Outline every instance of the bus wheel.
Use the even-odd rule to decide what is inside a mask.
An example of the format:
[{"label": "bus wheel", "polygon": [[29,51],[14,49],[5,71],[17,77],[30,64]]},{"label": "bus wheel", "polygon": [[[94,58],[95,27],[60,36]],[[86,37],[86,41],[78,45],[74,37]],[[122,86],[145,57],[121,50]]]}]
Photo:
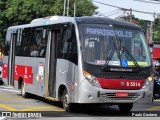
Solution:
[{"label": "bus wheel", "polygon": [[26,98],[30,95],[26,92],[25,91],[25,85],[24,81],[22,81],[21,88],[21,95],[25,98]]},{"label": "bus wheel", "polygon": [[125,103],[123,104],[119,104],[118,106],[121,112],[125,112],[126,113],[130,112],[131,108],[132,110],[133,104],[134,103]]},{"label": "bus wheel", "polygon": [[67,92],[67,89],[64,89],[62,98],[63,106],[64,110],[67,112],[71,112],[71,103],[69,103],[69,96]]}]

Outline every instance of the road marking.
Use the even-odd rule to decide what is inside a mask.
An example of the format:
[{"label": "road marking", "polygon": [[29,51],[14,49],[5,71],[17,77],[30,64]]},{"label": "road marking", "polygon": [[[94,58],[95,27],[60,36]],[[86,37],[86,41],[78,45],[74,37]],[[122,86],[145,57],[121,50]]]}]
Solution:
[{"label": "road marking", "polygon": [[33,105],[27,105],[15,104],[11,104],[8,106],[18,106],[29,107],[33,107]]},{"label": "road marking", "polygon": [[1,98],[0,96],[0,100],[32,100],[34,99],[26,98]]},{"label": "road marking", "polygon": [[153,107],[146,110],[159,110],[160,108],[160,106],[155,106],[157,107]]},{"label": "road marking", "polygon": [[0,88],[1,91],[5,91],[16,92],[21,92],[17,90],[6,89],[2,89]]},{"label": "road marking", "polygon": [[14,89],[14,87],[12,86],[0,86],[0,88],[5,88]]},{"label": "road marking", "polygon": [[38,110],[39,112],[39,109],[43,109],[40,111],[44,111],[44,109],[49,108],[55,108],[50,110],[53,111],[62,111],[63,112],[65,110],[58,108],[60,110],[53,110],[58,107],[52,106],[53,107],[47,106],[42,106],[40,107],[33,107],[35,108],[31,107],[33,108],[27,108],[19,110],[22,111],[37,111]]},{"label": "road marking", "polygon": [[[5,104],[0,104],[0,107],[10,111],[23,111],[24,112],[24,111],[37,111],[38,110],[38,111],[43,111],[48,108],[49,109],[49,108],[52,108],[53,109],[47,110],[47,111],[64,112],[64,110],[55,106],[41,106],[41,107],[35,107],[33,108],[33,106],[31,106],[32,108],[18,109],[18,110],[14,108],[8,106],[12,106],[12,105],[5,105]],[[58,108],[58,109],[54,110],[55,108]],[[54,108],[54,109],[53,108]]]},{"label": "road marking", "polygon": [[160,99],[157,99],[153,101],[160,102]]},{"label": "road marking", "polygon": [[16,109],[8,106],[9,105],[1,104],[0,103],[0,107],[6,109],[10,111],[16,111]]}]

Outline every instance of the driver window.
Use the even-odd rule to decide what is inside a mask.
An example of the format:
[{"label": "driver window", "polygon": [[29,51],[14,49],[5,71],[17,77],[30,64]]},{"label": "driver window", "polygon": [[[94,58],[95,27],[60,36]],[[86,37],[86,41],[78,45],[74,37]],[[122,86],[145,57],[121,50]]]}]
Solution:
[{"label": "driver window", "polygon": [[62,58],[70,61],[76,64],[78,63],[77,46],[76,37],[74,29],[74,26],[73,28],[69,27],[65,29],[64,29],[62,33],[62,38],[63,39],[59,40],[58,46],[59,46],[58,48],[60,52],[61,52],[59,57],[63,57]]}]

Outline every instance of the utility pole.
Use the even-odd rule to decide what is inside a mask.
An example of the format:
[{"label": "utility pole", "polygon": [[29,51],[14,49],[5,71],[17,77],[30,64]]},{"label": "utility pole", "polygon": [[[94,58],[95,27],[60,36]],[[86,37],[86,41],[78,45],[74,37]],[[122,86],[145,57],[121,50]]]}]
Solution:
[{"label": "utility pole", "polygon": [[65,12],[66,6],[66,0],[64,0],[64,7],[63,16],[65,16]]},{"label": "utility pole", "polygon": [[132,19],[132,9],[130,7],[130,16],[129,20],[131,23]]},{"label": "utility pole", "polygon": [[150,28],[150,41],[148,42],[153,42],[154,40],[154,22],[151,21]]},{"label": "utility pole", "polygon": [[75,16],[76,13],[76,0],[74,0],[74,18],[76,15]]},{"label": "utility pole", "polygon": [[155,15],[155,11],[153,15],[154,20],[152,26],[153,24],[152,31],[152,35],[153,33],[152,38],[152,43],[154,41],[154,37],[155,29],[155,17],[156,19]]},{"label": "utility pole", "polygon": [[69,14],[69,4],[70,0],[68,0],[67,9],[67,18]]}]

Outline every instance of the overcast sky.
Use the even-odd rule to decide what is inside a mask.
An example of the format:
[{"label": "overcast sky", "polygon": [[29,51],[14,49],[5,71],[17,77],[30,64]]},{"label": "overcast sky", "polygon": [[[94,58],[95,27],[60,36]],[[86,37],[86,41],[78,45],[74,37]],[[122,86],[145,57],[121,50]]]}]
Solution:
[{"label": "overcast sky", "polygon": [[[103,3],[112,5],[124,8],[130,9],[130,8],[134,10],[149,12],[153,12],[160,13],[160,2],[156,2],[157,3],[159,4],[157,4],[141,2],[134,0],[93,0],[93,3],[97,6],[98,6],[97,12],[98,11],[102,14],[111,18],[113,18],[118,17],[118,16],[123,14],[123,11],[119,10],[116,10],[119,8],[112,7],[98,3],[94,2],[95,1]],[[148,20],[153,21],[154,17],[153,17],[154,15],[147,14],[136,12],[133,11],[132,14],[136,17],[140,19]],[[140,1],[154,2],[153,0],[142,0]]]}]

